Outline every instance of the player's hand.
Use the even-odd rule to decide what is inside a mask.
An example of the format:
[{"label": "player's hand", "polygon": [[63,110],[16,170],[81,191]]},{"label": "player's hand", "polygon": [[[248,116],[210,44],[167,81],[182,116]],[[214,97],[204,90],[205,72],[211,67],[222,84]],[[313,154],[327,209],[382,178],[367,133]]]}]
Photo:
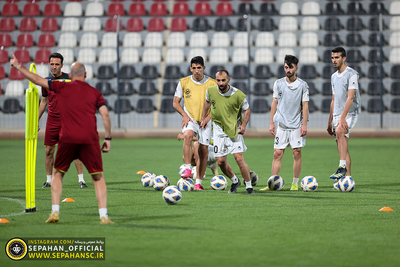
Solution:
[{"label": "player's hand", "polygon": [[275,130],[275,125],[272,121],[270,124],[269,130],[272,135],[275,136],[275,132],[276,128]]},{"label": "player's hand", "polygon": [[346,132],[348,131],[348,125],[345,119],[340,119],[337,127],[340,128],[341,128],[345,131],[343,132]]},{"label": "player's hand", "polygon": [[190,117],[186,115],[182,117],[182,123],[181,128],[186,127],[190,121],[192,121]]},{"label": "player's hand", "polygon": [[334,134],[331,123],[329,123],[327,129],[328,134],[332,136],[334,135]]},{"label": "player's hand", "polygon": [[207,118],[202,119],[200,123],[200,127],[202,128],[206,128],[208,123],[209,123],[210,117],[205,117]]},{"label": "player's hand", "polygon": [[238,128],[238,134],[244,135],[243,134],[245,133],[246,127],[242,125],[241,124]]},{"label": "player's hand", "polygon": [[307,126],[303,125],[300,130],[300,132],[301,136],[305,136],[307,133]]},{"label": "player's hand", "polygon": [[104,140],[103,144],[101,148],[101,149],[103,153],[107,153],[110,149],[111,145],[110,140]]},{"label": "player's hand", "polygon": [[19,66],[19,62],[17,58],[15,57],[14,53],[11,52],[12,58],[11,60],[10,58],[10,62],[11,66],[15,67]]}]

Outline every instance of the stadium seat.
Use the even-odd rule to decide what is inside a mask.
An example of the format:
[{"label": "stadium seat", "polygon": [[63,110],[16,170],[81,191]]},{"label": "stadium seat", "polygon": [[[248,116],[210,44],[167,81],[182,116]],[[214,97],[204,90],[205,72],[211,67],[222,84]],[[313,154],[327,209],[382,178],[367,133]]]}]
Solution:
[{"label": "stadium seat", "polygon": [[250,92],[247,86],[247,83],[243,81],[237,81],[232,83],[232,86],[238,89],[243,92],[243,93],[247,95],[251,93]]},{"label": "stadium seat", "polygon": [[77,2],[67,2],[64,8],[64,17],[79,17],[83,15],[83,11],[81,3]]},{"label": "stadium seat", "polygon": [[266,15],[268,16],[279,15],[279,11],[275,8],[275,4],[272,2],[265,2],[267,3],[262,3],[260,7],[260,14],[264,16]]},{"label": "stadium seat", "polygon": [[203,2],[197,2],[194,8],[193,15],[196,16],[210,16],[212,14],[211,9],[209,3]]},{"label": "stadium seat", "polygon": [[299,61],[303,63],[304,64],[313,64],[318,62],[318,53],[316,48],[304,48],[300,50]]},{"label": "stadium seat", "polygon": [[138,94],[140,95],[149,96],[154,95],[159,93],[155,86],[155,84],[151,81],[145,81],[140,84]]},{"label": "stadium seat", "polygon": [[120,99],[115,100],[114,107],[115,112],[118,113],[118,111],[123,114],[131,112],[131,111],[135,109],[131,106],[129,99],[122,98]]},{"label": "stadium seat", "polygon": [[217,4],[215,11],[215,15],[218,16],[228,16],[233,15],[233,10],[231,4],[232,3],[226,2],[221,2]]},{"label": "stadium seat", "polygon": [[77,61],[78,61],[85,64],[92,64],[96,62],[96,54],[94,49],[92,48],[80,48],[78,52]]},{"label": "stadium seat", "polygon": [[[380,45],[381,39],[381,35],[378,33],[371,33],[369,36],[368,40],[368,45],[371,47],[379,47]],[[382,44],[383,46],[387,45],[387,43],[383,35],[382,36]],[[396,45],[390,44],[390,46],[394,46]],[[400,39],[399,41],[399,46],[400,44]],[[400,34],[398,37],[400,38]]]},{"label": "stadium seat", "polygon": [[[68,47],[73,48],[77,46],[77,39],[75,33],[71,32],[64,32],[60,34],[58,46],[61,47]],[[81,38],[81,46],[84,41],[83,42]],[[96,33],[96,37],[97,39],[97,35]]]},{"label": "stadium seat", "polygon": [[330,108],[332,100],[331,98],[325,98],[327,99],[323,99],[322,102],[321,107],[321,111],[324,113],[330,113]]},{"label": "stadium seat", "polygon": [[300,42],[299,42],[301,47],[315,47],[319,46],[318,34],[314,32],[303,32],[300,38]]},{"label": "stadium seat", "polygon": [[125,47],[141,47],[142,45],[142,41],[141,36],[139,33],[133,32],[126,32],[124,36],[122,46]]},{"label": "stadium seat", "polygon": [[208,37],[206,33],[204,32],[193,32],[190,36],[189,43],[189,47],[207,47],[208,45]]},{"label": "stadium seat", "polygon": [[[398,32],[392,32],[390,36],[389,42],[389,46],[395,47],[399,47],[400,45],[400,31],[396,31]],[[379,37],[379,34],[375,34],[378,35]]]},{"label": "stadium seat", "polygon": [[184,18],[178,17],[180,18],[173,18],[171,24],[171,31],[174,32],[183,32],[187,30],[187,26],[186,19]]},{"label": "stadium seat", "polygon": [[331,82],[326,82],[323,84],[322,91],[323,92],[321,92],[323,96],[331,96],[332,94],[332,89]]},{"label": "stadium seat", "polygon": [[343,28],[342,24],[341,24],[339,19],[335,17],[330,17],[325,20],[324,27],[325,31],[339,31]]},{"label": "stadium seat", "polygon": [[[233,46],[236,47],[248,47],[248,36],[247,32],[236,32],[233,38]],[[250,40],[250,45],[252,42],[252,40]],[[251,35],[250,36],[251,38]]]},{"label": "stadium seat", "polygon": [[39,5],[34,2],[30,2],[32,3],[27,3],[25,4],[23,9],[22,16],[40,16],[40,10]]},{"label": "stadium seat", "polygon": [[160,32],[164,30],[165,28],[164,20],[162,18],[158,18],[159,17],[155,18],[151,18],[148,23],[148,28],[147,28],[149,32]]},{"label": "stadium seat", "polygon": [[342,9],[339,2],[328,2],[326,5],[325,10],[325,14],[328,15],[336,15],[334,16],[340,15],[344,15],[345,12]]},{"label": "stadium seat", "polygon": [[316,31],[320,30],[320,25],[317,17],[313,16],[306,16],[308,17],[303,17],[301,22],[300,29],[304,31]]},{"label": "stadium seat", "polygon": [[27,63],[31,61],[29,50],[21,49],[14,51],[14,53],[16,57],[20,63]]},{"label": "stadium seat", "polygon": [[2,112],[6,114],[14,114],[19,112],[23,110],[20,104],[18,99],[16,98],[6,98],[4,102]]},{"label": "stadium seat", "polygon": [[77,18],[71,17],[67,17],[69,18],[64,18],[62,23],[61,30],[62,31],[68,31],[75,32],[79,31],[80,27],[79,19]]},{"label": "stadium seat", "polygon": [[364,61],[364,59],[362,55],[360,50],[354,49],[347,51],[347,62],[350,63],[361,63],[359,62]]},{"label": "stadium seat", "polygon": [[269,63],[273,63],[274,62],[274,58],[272,50],[268,48],[258,48],[255,52],[254,59],[254,63],[259,64]]},{"label": "stadium seat", "polygon": [[137,17],[128,19],[126,26],[126,31],[129,32],[139,32],[143,30],[143,22],[141,18],[135,18]]},{"label": "stadium seat", "polygon": [[43,77],[47,77],[51,75],[50,70],[48,64],[36,64],[36,72],[39,76]]},{"label": "stadium seat", "polygon": [[244,65],[235,65],[233,68],[233,72],[232,77],[234,77],[236,79],[246,79],[250,76],[249,75],[248,67]]},{"label": "stadium seat", "polygon": [[[25,78],[25,76],[15,68],[11,68],[10,70],[9,79],[12,80],[24,80]],[[21,58],[18,58],[20,63],[25,63],[27,62],[23,62],[19,59]],[[26,69],[25,66],[21,66],[21,67]],[[21,94],[22,96],[23,94],[23,90]],[[7,92],[9,90],[6,90],[6,94]],[[19,52],[17,51],[19,50],[15,51],[15,52]],[[16,56],[18,57],[17,54]]]},{"label": "stadium seat", "polygon": [[150,113],[157,109],[155,108],[152,99],[146,98],[142,98],[138,100],[136,107],[136,111],[139,113]]},{"label": "stadium seat", "polygon": [[332,74],[338,70],[331,64],[324,66],[322,75],[323,79],[331,79]]},{"label": "stadium seat", "polygon": [[92,65],[87,64],[85,65],[86,73],[86,79],[89,80],[94,78],[94,74]]},{"label": "stadium seat", "polygon": [[297,41],[295,33],[291,32],[281,32],[278,37],[278,46],[281,47],[296,47],[297,45]]},{"label": "stadium seat", "polygon": [[255,99],[253,103],[251,111],[255,113],[268,113],[270,111],[270,107],[267,100],[265,99],[259,98],[261,99]]},{"label": "stadium seat", "polygon": [[207,62],[208,57],[207,56],[206,50],[202,48],[191,48],[187,54],[187,59],[189,60],[196,56],[202,56],[205,62],[206,60]]},{"label": "stadium seat", "polygon": [[154,2],[156,3],[152,3],[149,14],[151,16],[164,16],[168,14],[166,6],[164,3]]},{"label": "stadium seat", "polygon": [[321,14],[320,6],[318,2],[314,1],[309,1],[304,3],[301,10],[301,14],[304,16],[305,15],[316,15],[316,16]]},{"label": "stadium seat", "polygon": [[143,63],[158,64],[161,62],[161,54],[160,49],[156,48],[146,48],[143,53],[142,57],[142,61]]},{"label": "stadium seat", "polygon": [[[123,81],[119,82],[119,94],[122,96],[129,96],[137,93],[135,89],[134,88],[132,83],[128,81]],[[118,94],[118,91],[117,92]]]},{"label": "stadium seat", "polygon": [[147,12],[146,11],[145,5],[143,3],[135,2],[130,5],[128,13],[129,16],[145,16]]},{"label": "stadium seat", "polygon": [[180,68],[180,67],[175,65],[171,65],[166,67],[165,76],[164,78],[167,79],[179,79],[183,77],[184,75],[181,73]]},{"label": "stadium seat", "polygon": [[280,8],[280,15],[299,15],[299,10],[298,6],[296,2],[289,1],[287,2],[282,2]]},{"label": "stadium seat", "polygon": [[252,3],[240,3],[238,7],[238,9],[237,13],[240,15],[246,15],[244,14],[251,15],[256,15],[257,13]]},{"label": "stadium seat", "polygon": [[5,50],[0,49],[0,64],[7,63],[9,61],[8,52]]},{"label": "stadium seat", "polygon": [[89,17],[90,16],[104,16],[104,8],[102,3],[100,2],[89,2],[86,7],[85,16]]},{"label": "stadium seat", "polygon": [[113,15],[120,16],[124,16],[125,14],[124,5],[121,3],[112,3],[108,6],[107,15],[108,16],[115,16]]},{"label": "stadium seat", "polygon": [[[117,18],[115,17],[111,17],[113,18],[108,18],[106,21],[104,29],[107,32],[116,32],[117,30]],[[119,28],[119,30],[120,32],[123,28],[122,22],[120,19]]]},{"label": "stadium seat", "polygon": [[314,83],[312,82],[307,81],[307,83],[309,87],[309,95],[312,96],[318,94],[319,92],[315,87]]},{"label": "stadium seat", "polygon": [[383,61],[387,61],[384,55],[384,52],[382,56],[380,49],[372,49],[374,50],[370,50],[368,54],[368,62],[371,63],[379,63],[381,59],[381,55]]},{"label": "stadium seat", "polygon": [[[174,81],[166,81],[163,86],[162,95],[167,96],[173,96],[175,94],[176,86],[177,88],[177,83]],[[180,77],[182,77],[181,75]]]},{"label": "stadium seat", "polygon": [[138,77],[138,75],[135,70],[134,66],[130,65],[125,65],[123,66],[122,66],[119,73],[120,77],[120,79],[128,79],[126,80],[134,79]]},{"label": "stadium seat", "polygon": [[273,31],[277,28],[272,18],[266,18],[264,17],[260,19],[258,25],[258,29],[261,31]]},{"label": "stadium seat", "polygon": [[396,1],[393,1],[390,5],[389,9],[389,13],[392,15],[400,15],[400,3]]},{"label": "stadium seat", "polygon": [[54,32],[58,30],[58,24],[56,19],[54,18],[46,18],[42,20],[41,29],[42,32]]},{"label": "stadium seat", "polygon": [[237,63],[241,64],[246,63],[248,62],[250,58],[249,59],[248,49],[246,48],[236,48],[233,50],[232,57],[232,61],[233,63]]},{"label": "stadium seat", "polygon": [[285,17],[281,17],[279,24],[279,30],[282,31],[297,31],[298,29],[298,25],[297,20],[295,17],[291,16],[283,16]]},{"label": "stadium seat", "polygon": [[[186,45],[186,37],[184,33],[180,32],[171,32],[168,37],[167,45],[169,48],[174,47],[185,47]],[[192,34],[193,36],[193,33]]]},{"label": "stadium seat", "polygon": [[18,5],[14,3],[5,3],[2,10],[1,16],[19,16],[19,12]]},{"label": "stadium seat", "polygon": [[377,14],[387,15],[389,14],[385,7],[384,3],[380,2],[371,2],[369,8],[369,15],[379,15]]},{"label": "stadium seat", "polygon": [[155,79],[159,77],[159,74],[157,70],[156,66],[152,65],[147,65],[142,68],[142,69],[140,77],[143,79]]},{"label": "stadium seat", "polygon": [[347,13],[349,15],[365,15],[367,14],[366,10],[364,10],[362,3],[355,1],[356,2],[351,2],[348,4],[348,8]]},{"label": "stadium seat", "polygon": [[213,48],[210,53],[210,63],[228,63],[229,61],[229,54],[227,49],[225,48]]},{"label": "stadium seat", "polygon": [[34,18],[28,17],[26,18],[24,18],[21,20],[19,30],[23,32],[29,32],[37,30],[37,26],[36,21]]},{"label": "stadium seat", "polygon": [[[4,79],[6,77],[4,68],[1,64],[0,66],[0,80]],[[1,89],[1,83],[0,85],[0,96],[2,92]]]},{"label": "stadium seat", "polygon": [[[237,31],[246,32],[247,30],[247,26],[248,28],[247,24],[249,20],[246,18],[239,18],[237,21]],[[250,26],[250,30],[254,30],[255,28],[253,24],[251,22]]]},{"label": "stadium seat", "polygon": [[104,48],[100,51],[99,58],[99,63],[104,64],[109,64],[116,63],[118,59],[116,50],[113,48]]},{"label": "stadium seat", "polygon": [[226,32],[215,32],[212,37],[211,42],[211,46],[214,47],[229,47],[230,45],[230,37],[228,33]]},{"label": "stadium seat", "polygon": [[210,29],[212,29],[211,28],[208,22],[207,18],[203,17],[198,17],[193,20],[192,29],[194,31],[206,31]]},{"label": "stadium seat", "polygon": [[119,46],[119,43],[117,39],[117,34],[114,32],[107,32],[102,36],[101,47],[112,47],[117,48],[115,47]]},{"label": "stadium seat", "polygon": [[160,112],[163,113],[175,113],[176,111],[173,106],[173,98],[166,98],[161,101],[161,105]]},{"label": "stadium seat", "polygon": [[97,32],[101,30],[101,23],[100,18],[96,17],[88,17],[90,18],[85,18],[82,29],[84,31],[88,31]]},{"label": "stadium seat", "polygon": [[268,79],[272,77],[273,77],[273,75],[268,65],[258,65],[255,70],[255,74],[254,75],[256,79]]},{"label": "stadium seat", "polygon": [[[367,94],[371,96],[379,96],[381,93],[381,85],[380,81],[371,81],[368,85]],[[382,88],[382,94],[384,94],[388,93],[388,92],[384,86]]]},{"label": "stadium seat", "polygon": [[175,3],[173,9],[172,15],[175,16],[186,16],[190,15],[190,13],[189,8],[187,3]]},{"label": "stadium seat", "polygon": [[98,72],[97,77],[102,80],[104,79],[105,80],[111,79],[115,77],[115,74],[112,66],[106,65],[100,65],[97,74]]},{"label": "stadium seat", "polygon": [[384,104],[382,106],[381,99],[379,98],[372,98],[368,100],[367,107],[367,111],[370,113],[378,113],[386,111],[387,109]]},{"label": "stadium seat", "polygon": [[252,93],[256,96],[267,96],[271,94],[272,94],[272,90],[270,88],[268,83],[266,82],[258,82],[254,84],[253,91]]},{"label": "stadium seat", "polygon": [[114,94],[114,92],[111,87],[111,84],[109,82],[105,81],[100,81],[96,83],[96,88],[103,96],[107,96],[113,94]]},{"label": "stadium seat", "polygon": [[64,59],[64,66],[73,63],[75,61],[75,57],[74,52],[72,48],[59,48],[57,52],[63,55]]},{"label": "stadium seat", "polygon": [[10,34],[6,34],[0,33],[0,47],[6,48],[12,46],[13,44],[12,39]]},{"label": "stadium seat", "polygon": [[[302,65],[301,68],[300,74],[299,76],[303,79],[314,79],[318,77],[318,74],[314,65]],[[299,61],[302,62],[304,61]],[[305,63],[307,63],[306,61]]]},{"label": "stadium seat", "polygon": [[23,82],[19,80],[10,80],[7,84],[5,94],[5,96],[23,96],[25,90]]},{"label": "stadium seat", "polygon": [[218,65],[220,64],[215,65],[212,65],[210,69],[205,71],[209,74],[211,74],[207,76],[210,76],[215,77],[215,73],[216,74],[218,70],[225,69],[226,69],[224,65]]},{"label": "stadium seat", "polygon": [[354,70],[358,72],[360,78],[364,77],[365,76],[361,69],[362,68],[358,65],[351,65],[350,67],[354,69]]},{"label": "stadium seat", "polygon": [[215,20],[215,25],[214,29],[219,32],[220,31],[227,32],[233,28],[231,24],[229,19],[227,18],[219,18]]},{"label": "stadium seat", "polygon": [[397,31],[400,30],[400,16],[392,16],[390,20],[389,29],[393,31]]},{"label": "stadium seat", "polygon": [[16,29],[15,22],[13,18],[2,18],[0,22],[0,31],[3,32],[11,32],[15,30]]},{"label": "stadium seat", "polygon": [[395,63],[396,64],[400,63],[400,48],[392,48],[390,52],[389,60],[391,63]]},{"label": "stadium seat", "polygon": [[400,95],[400,81],[394,81],[393,83],[392,81],[390,92],[391,95]]},{"label": "stadium seat", "polygon": [[31,34],[27,33],[23,33],[18,36],[16,44],[16,47],[21,48],[23,47],[26,48],[32,47],[34,44],[33,38]]},{"label": "stadium seat", "polygon": [[148,32],[146,36],[144,41],[144,45],[146,48],[151,47],[162,47],[163,45],[163,34],[160,32]]},{"label": "stadium seat", "polygon": [[394,98],[396,99],[392,99],[390,106],[390,111],[394,113],[400,113],[400,99],[398,98]]},{"label": "stadium seat", "polygon": [[349,33],[346,38],[346,42],[347,46],[354,46],[359,47],[365,45],[365,41],[362,38],[361,34],[357,33]]},{"label": "stadium seat", "polygon": [[395,64],[397,65],[394,65],[391,67],[390,76],[392,79],[400,79],[400,66],[399,64]]},{"label": "stadium seat", "polygon": [[51,52],[50,50],[45,49],[41,49],[36,51],[34,62],[37,63],[48,63],[49,61],[48,57],[50,56]]},{"label": "stadium seat", "polygon": [[318,111],[318,109],[315,104],[313,100],[314,99],[309,99],[308,104],[308,109],[310,113],[312,113],[316,111]]},{"label": "stadium seat", "polygon": [[350,31],[361,31],[366,28],[362,21],[361,18],[357,17],[352,17],[347,20],[347,30]]},{"label": "stadium seat", "polygon": [[53,17],[61,16],[61,11],[60,7],[58,3],[47,3],[44,8],[43,15],[44,16],[55,16]]},{"label": "stadium seat", "polygon": [[336,47],[342,45],[343,43],[340,39],[339,35],[336,33],[329,33],[324,36],[324,41],[323,45],[325,46],[332,47]]},{"label": "stadium seat", "polygon": [[255,44],[256,47],[274,47],[275,45],[275,41],[274,36],[272,33],[268,32],[259,32],[256,37]]}]

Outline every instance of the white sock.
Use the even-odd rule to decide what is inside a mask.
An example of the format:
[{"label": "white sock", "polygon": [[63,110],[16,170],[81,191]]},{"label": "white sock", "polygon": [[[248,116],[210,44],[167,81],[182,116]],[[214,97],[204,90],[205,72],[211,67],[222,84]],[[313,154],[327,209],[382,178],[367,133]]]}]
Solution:
[{"label": "white sock", "polygon": [[78,174],[79,183],[80,182],[85,182],[83,176],[83,172],[82,174]]},{"label": "white sock", "polygon": [[47,183],[51,183],[52,177],[52,175],[47,175]]},{"label": "white sock", "polygon": [[298,185],[299,179],[300,178],[293,178],[293,183],[291,184],[295,185]]},{"label": "white sock", "polygon": [[245,180],[246,190],[248,188],[252,188],[252,186],[251,181],[246,182]]},{"label": "white sock", "polygon": [[239,182],[239,180],[236,176],[235,174],[231,179],[232,183],[234,183],[235,184]]},{"label": "white sock", "polygon": [[59,207],[61,206],[57,205],[52,205],[52,215],[55,211],[59,212]]},{"label": "white sock", "polygon": [[346,160],[340,160],[339,167],[346,167]]},{"label": "white sock", "polygon": [[106,217],[104,218],[108,219],[107,208],[100,208],[99,210],[100,220],[102,217]]},{"label": "white sock", "polygon": [[201,186],[202,180],[203,179],[196,179],[196,184],[200,184]]}]

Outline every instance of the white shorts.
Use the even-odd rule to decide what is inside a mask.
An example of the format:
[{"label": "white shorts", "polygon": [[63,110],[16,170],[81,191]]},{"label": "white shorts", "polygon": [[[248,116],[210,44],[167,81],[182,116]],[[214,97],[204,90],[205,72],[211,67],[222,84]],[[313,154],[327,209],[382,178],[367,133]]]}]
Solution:
[{"label": "white shorts", "polygon": [[190,130],[194,131],[195,135],[198,139],[198,142],[201,144],[205,145],[209,145],[211,137],[211,121],[207,124],[206,128],[201,128],[198,122],[196,120],[195,122],[189,121],[189,123],[181,129],[183,134],[186,130]]},{"label": "white shorts", "polygon": [[274,141],[274,149],[284,149],[290,145],[292,149],[304,147],[306,143],[306,136],[300,136],[300,128],[296,129],[285,129],[279,126],[279,124],[278,124]]},{"label": "white shorts", "polygon": [[[355,125],[358,119],[358,114],[347,114],[346,118],[345,119],[348,125],[348,131],[345,135],[345,137],[349,138],[350,132],[352,131],[350,131]],[[341,115],[338,115],[333,117],[332,123],[334,135],[336,141],[336,135],[335,131],[339,122]]]},{"label": "white shorts", "polygon": [[210,165],[216,162],[216,160],[214,150],[214,146],[210,145],[209,144],[208,149],[209,153],[208,151],[207,165]]},{"label": "white shorts", "polygon": [[247,149],[247,148],[244,142],[243,136],[239,134],[234,138],[229,138],[222,130],[219,126],[214,123],[214,127],[213,128],[214,132],[213,136],[214,144],[214,153],[216,158],[225,156],[229,154],[244,153]]}]

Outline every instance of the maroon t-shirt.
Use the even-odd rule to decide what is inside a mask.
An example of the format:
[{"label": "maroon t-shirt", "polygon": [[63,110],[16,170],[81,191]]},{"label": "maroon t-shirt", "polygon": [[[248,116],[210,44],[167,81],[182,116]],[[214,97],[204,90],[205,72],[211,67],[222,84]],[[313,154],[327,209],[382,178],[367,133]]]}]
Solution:
[{"label": "maroon t-shirt", "polygon": [[99,139],[97,129],[96,110],[106,103],[101,93],[95,88],[82,81],[75,80],[70,82],[61,82],[48,80],[48,83],[50,90],[55,92],[57,96],[59,113],[61,114],[61,123],[60,140],[67,143],[84,144],[91,144],[98,143]]},{"label": "maroon t-shirt", "polygon": [[[42,88],[42,96],[44,97],[48,97],[48,117],[58,119],[61,117],[57,107],[57,99],[55,95],[55,92],[53,91],[48,92],[45,88]],[[45,78],[54,81],[62,81],[69,82],[71,81],[68,74],[66,73],[62,73],[62,75],[58,77],[50,76]]]}]

